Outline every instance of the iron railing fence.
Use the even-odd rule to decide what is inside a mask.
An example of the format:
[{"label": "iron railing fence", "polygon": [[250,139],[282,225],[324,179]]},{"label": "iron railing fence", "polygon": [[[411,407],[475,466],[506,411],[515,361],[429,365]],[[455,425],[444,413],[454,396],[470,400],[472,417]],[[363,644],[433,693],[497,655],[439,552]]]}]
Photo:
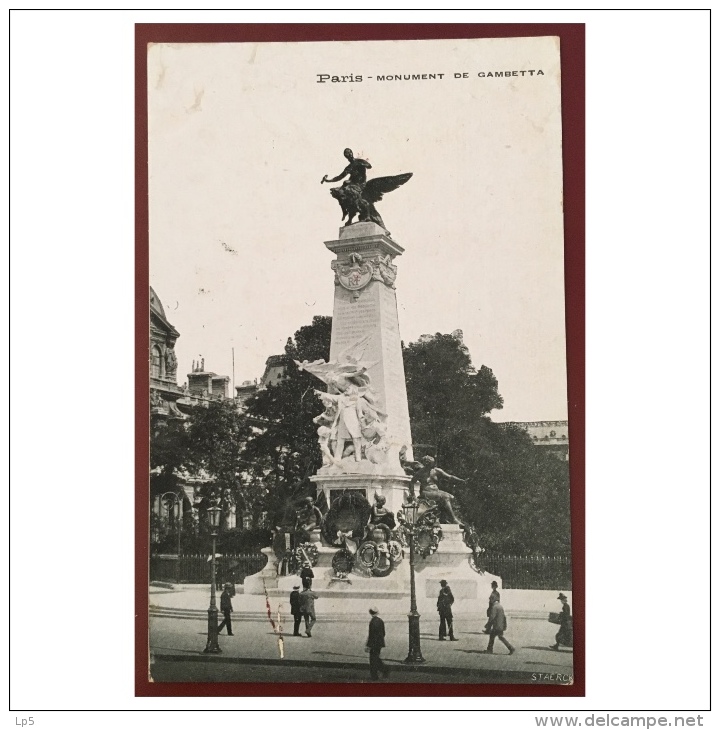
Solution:
[{"label": "iron railing fence", "polygon": [[[150,580],[155,581],[162,581],[176,583],[210,584],[211,569],[210,556],[206,554],[199,554],[179,555],[166,554],[152,556],[150,560]],[[230,582],[236,585],[242,584],[246,576],[256,573],[263,569],[267,561],[266,556],[259,554],[224,554],[216,558],[216,577],[218,586],[222,586],[226,582]]]},{"label": "iron railing fence", "polygon": [[482,565],[483,569],[502,578],[503,588],[512,589],[543,590],[572,590],[572,563],[570,555],[507,555],[491,553],[485,553],[482,557]]},{"label": "iron railing fence", "polygon": [[[503,588],[535,590],[572,590],[572,563],[570,555],[507,555],[487,552],[482,555],[480,568],[488,572],[501,577]],[[150,557],[150,580],[180,583],[209,584],[211,572],[209,554],[174,555],[167,554]],[[224,554],[216,559],[217,583],[220,588],[226,581],[237,585],[242,584],[246,576],[259,572],[266,565],[267,557],[257,554]]]}]

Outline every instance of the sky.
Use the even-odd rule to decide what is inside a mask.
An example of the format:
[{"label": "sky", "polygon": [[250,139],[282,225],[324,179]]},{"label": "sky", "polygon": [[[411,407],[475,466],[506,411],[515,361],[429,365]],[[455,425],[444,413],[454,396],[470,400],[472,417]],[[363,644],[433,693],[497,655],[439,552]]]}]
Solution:
[{"label": "sky", "polygon": [[[405,342],[416,341],[421,334],[462,330],[475,368],[485,365],[493,370],[506,406],[491,415],[496,421],[567,419],[565,355],[559,57],[555,38],[380,42],[233,44],[157,44],[148,49],[149,141],[150,281],[177,331],[178,381],[182,385],[194,359],[205,358],[205,370],[233,377],[233,348],[235,384],[261,377],[267,356],[282,353],[287,338],[317,315],[332,315],[334,283],[325,241],[337,238],[342,213],[320,178],[337,176],[347,164],[342,152],[347,147],[372,164],[369,178],[413,172],[411,180],[376,205],[393,237],[406,251],[395,262],[400,333]],[[378,75],[435,74],[435,79],[380,81]],[[349,80],[319,83],[320,73]],[[478,73],[510,71],[509,76],[478,77]]]}]

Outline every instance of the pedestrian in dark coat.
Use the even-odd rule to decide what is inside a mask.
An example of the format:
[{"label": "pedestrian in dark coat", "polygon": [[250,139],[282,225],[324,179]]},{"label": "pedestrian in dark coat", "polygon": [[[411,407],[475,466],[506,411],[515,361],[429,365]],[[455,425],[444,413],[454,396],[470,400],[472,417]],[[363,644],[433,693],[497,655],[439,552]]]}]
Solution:
[{"label": "pedestrian in dark coat", "polygon": [[224,619],[218,627],[218,635],[226,625],[227,627],[227,636],[233,636],[231,616],[233,610],[231,598],[232,590],[235,587],[230,583],[226,583],[220,600],[220,608],[224,616]]},{"label": "pedestrian in dark coat", "polygon": [[485,653],[494,654],[494,642],[496,637],[507,647],[511,656],[515,651],[514,647],[504,638],[504,633],[507,629],[507,621],[504,610],[499,601],[493,601],[489,618],[490,628],[489,642]]},{"label": "pedestrian in dark coat", "polygon": [[312,628],[316,622],[315,607],[314,603],[318,596],[318,595],[309,589],[305,589],[300,594],[300,607],[303,618],[304,616],[306,630],[305,632],[308,637],[311,637],[311,632]]},{"label": "pedestrian in dark coat", "polygon": [[368,610],[371,616],[369,627],[369,631],[366,646],[366,650],[369,654],[370,671],[371,679],[375,680],[379,679],[379,674],[386,678],[389,673],[389,669],[382,661],[380,655],[381,651],[385,646],[385,629],[383,620],[379,618],[377,608],[373,607]]},{"label": "pedestrian in dark coat", "polygon": [[573,632],[571,610],[567,598],[564,594],[560,593],[558,597],[562,604],[562,608],[560,616],[560,628],[555,637],[556,643],[549,647],[558,651],[561,644],[569,647],[573,647]]},{"label": "pedestrian in dark coat", "polygon": [[294,586],[290,596],[290,607],[294,622],[293,636],[301,636],[299,629],[302,618],[300,592],[299,593],[300,586]]},{"label": "pedestrian in dark coat", "polygon": [[489,634],[490,630],[490,621],[489,619],[491,611],[492,606],[495,601],[500,602],[500,595],[497,590],[498,584],[495,580],[491,582],[492,591],[489,597],[488,606],[486,613],[488,620],[484,626],[483,633]]},{"label": "pedestrian in dark coat", "polygon": [[300,576],[302,583],[302,588],[310,590],[312,587],[312,582],[314,575],[311,566],[309,562],[305,562],[302,569],[301,568]]},{"label": "pedestrian in dark coat", "polygon": [[437,601],[437,608],[440,617],[439,636],[439,641],[444,641],[448,632],[450,641],[459,640],[454,636],[452,606],[454,602],[454,597],[450,588],[445,580],[440,580],[441,589]]}]

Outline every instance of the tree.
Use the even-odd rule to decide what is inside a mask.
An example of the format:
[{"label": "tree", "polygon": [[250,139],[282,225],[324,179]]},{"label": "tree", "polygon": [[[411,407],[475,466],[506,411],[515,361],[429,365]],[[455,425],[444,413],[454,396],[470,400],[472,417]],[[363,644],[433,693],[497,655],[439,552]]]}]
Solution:
[{"label": "tree", "polygon": [[468,470],[458,474],[470,476],[467,483],[454,490],[461,505],[462,511],[480,534],[484,548],[507,553],[554,553],[570,551],[569,492],[568,463],[535,447],[523,428],[516,425],[489,422],[462,445],[468,450],[461,467]]},{"label": "tree", "polygon": [[292,504],[299,496],[311,493],[315,489],[308,478],[315,474],[322,462],[313,418],[321,413],[323,408],[313,391],[325,389],[323,384],[310,374],[297,368],[293,361],[329,359],[331,323],[331,317],[315,316],[311,324],[301,328],[287,342],[285,349],[286,364],[285,377],[277,384],[260,391],[247,401],[247,414],[257,426],[247,442],[243,455],[255,478],[264,482],[267,488],[265,508],[276,521],[292,508]]},{"label": "tree", "polygon": [[156,422],[150,444],[150,465],[154,483],[157,489],[161,491],[171,491],[176,488],[178,481],[178,475],[186,468],[190,453],[190,443],[186,427],[183,421],[177,418],[172,418],[164,422]]},{"label": "tree", "polygon": [[[151,443],[152,495],[176,490],[187,476],[201,477],[205,484],[198,489],[200,513],[199,529],[202,535],[209,530],[204,515],[205,500],[213,496],[220,497],[226,516],[233,503],[240,510],[250,509],[258,500],[262,490],[254,483],[245,479],[243,462],[241,456],[244,443],[250,432],[250,424],[232,400],[216,400],[193,408],[186,419],[173,418],[156,426]],[[186,509],[184,513],[183,541],[185,548],[192,547],[192,535],[195,531],[192,512]]]},{"label": "tree", "polygon": [[556,552],[569,549],[569,482],[566,464],[536,448],[522,427],[493,422],[487,414],[503,405],[496,379],[490,369],[483,365],[478,372],[472,365],[470,355],[459,336],[438,334],[411,344],[403,350],[413,440],[417,458],[425,454],[434,455],[442,469],[468,479],[468,484],[453,487],[462,514],[478,531],[485,548],[507,552]]},{"label": "tree", "polygon": [[215,400],[208,402],[206,407],[195,407],[190,415],[187,424],[189,446],[187,463],[190,470],[203,473],[211,483],[216,494],[223,497],[224,501],[233,501],[242,510],[251,509],[258,498],[259,489],[257,485],[243,478],[247,466],[243,457],[244,444],[251,434],[252,428],[245,414],[239,411],[233,400]]},{"label": "tree", "polygon": [[438,334],[433,337],[411,344],[403,349],[403,354],[413,439],[415,443],[432,445],[435,457],[446,460],[455,450],[459,439],[463,439],[466,433],[477,428],[480,422],[491,410],[502,408],[503,402],[497,390],[497,382],[490,369],[483,366],[479,373],[473,368],[468,350],[459,336]]}]

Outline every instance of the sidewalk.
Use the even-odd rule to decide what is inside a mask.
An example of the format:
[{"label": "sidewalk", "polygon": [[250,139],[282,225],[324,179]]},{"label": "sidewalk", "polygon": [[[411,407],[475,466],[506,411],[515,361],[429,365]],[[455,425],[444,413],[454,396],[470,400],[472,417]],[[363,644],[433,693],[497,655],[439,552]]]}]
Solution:
[{"label": "sidewalk", "polygon": [[[305,681],[312,668],[330,670],[333,677],[352,669],[364,677],[368,671],[368,657],[364,650],[369,616],[325,615],[320,598],[317,603],[318,620],[311,637],[292,637],[292,618],[281,604],[279,622],[277,611],[278,599],[272,600],[274,628],[268,619],[264,597],[237,595],[234,599],[233,636],[220,635],[221,655],[203,654],[206,639],[209,590],[207,586],[199,590],[184,587],[178,590],[151,587],[150,642],[152,664],[186,663],[185,672],[193,662],[205,678],[211,666],[217,667],[217,678],[203,681],[235,681],[252,667],[275,667],[283,681]],[[445,681],[478,683],[489,682],[514,682],[566,684],[572,681],[573,652],[568,649],[557,652],[549,648],[557,627],[538,619],[510,618],[506,637],[517,650],[511,657],[504,646],[496,641],[494,655],[483,654],[489,638],[481,632],[486,616],[457,616],[455,622],[457,642],[438,641],[438,615],[421,615],[421,645],[425,663],[416,667],[403,664],[408,648],[408,615],[395,605],[395,614],[381,614],[386,626],[386,645],[382,657],[394,670],[396,681],[426,682]],[[223,679],[228,673],[236,675],[235,679]],[[236,665],[231,673],[228,664]],[[316,681],[333,681],[325,677]]]},{"label": "sidewalk", "polygon": [[[149,587],[149,601],[152,612],[178,616],[184,615],[188,617],[201,613],[206,616],[209,604],[210,590],[209,585],[195,584],[156,584]],[[508,618],[536,619],[546,622],[549,611],[558,611],[557,591],[527,591],[515,589],[503,589],[501,593],[503,606]],[[266,616],[266,600],[264,595],[245,595],[240,584],[233,603],[236,612],[252,616]],[[377,598],[364,600],[358,610],[363,617],[366,612],[365,604],[375,603],[386,620],[399,616],[405,621],[409,607],[409,597],[406,606],[402,600]],[[350,614],[345,610],[335,610],[335,601],[345,599],[329,598],[319,589],[318,611],[321,603],[325,620],[343,620]],[[459,616],[465,616],[485,620],[486,601],[482,600],[472,604],[473,610],[469,614],[456,604],[455,613]],[[288,595],[280,597],[271,595],[269,599],[272,611],[289,610]],[[434,613],[434,598],[419,609],[421,613]],[[572,601],[572,592],[566,592]],[[219,591],[217,601],[219,607]]]}]

